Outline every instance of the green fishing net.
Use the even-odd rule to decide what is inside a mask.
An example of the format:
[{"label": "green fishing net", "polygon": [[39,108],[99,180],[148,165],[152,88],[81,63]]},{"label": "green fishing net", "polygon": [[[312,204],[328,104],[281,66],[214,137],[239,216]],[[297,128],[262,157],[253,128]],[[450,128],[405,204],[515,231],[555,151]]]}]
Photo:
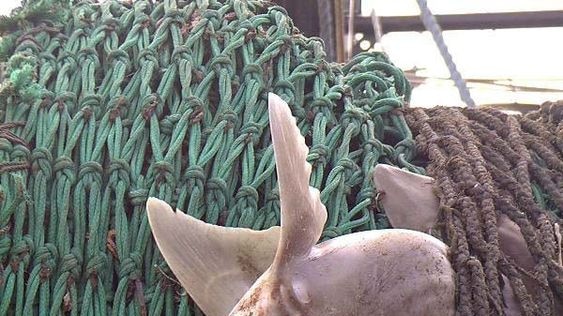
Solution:
[{"label": "green fishing net", "polygon": [[41,0],[28,2],[0,22],[1,37],[0,52],[6,70],[0,92],[0,315],[192,315],[199,313],[168,270],[153,241],[145,213],[145,203],[148,195],[160,198],[198,218],[222,225],[263,229],[279,223],[279,206],[273,154],[268,127],[267,92],[275,92],[288,102],[310,149],[308,159],[313,166],[311,184],[319,189],[329,214],[323,238],[330,238],[355,231],[388,227],[384,216],[377,213],[371,171],[379,161],[418,171],[410,162],[414,155],[414,141],[401,111],[410,95],[410,87],[402,72],[381,53],[360,53],[345,65],[328,62],[320,39],[302,36],[283,8],[264,1],[246,0],[142,1],[71,1]]}]

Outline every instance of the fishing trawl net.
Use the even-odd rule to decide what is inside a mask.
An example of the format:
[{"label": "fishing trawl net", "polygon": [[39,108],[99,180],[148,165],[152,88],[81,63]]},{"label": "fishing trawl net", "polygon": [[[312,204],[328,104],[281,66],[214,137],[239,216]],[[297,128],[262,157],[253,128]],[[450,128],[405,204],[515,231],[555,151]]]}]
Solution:
[{"label": "fishing trawl net", "polygon": [[1,39],[0,54],[5,60],[5,76],[0,93],[0,314],[29,315],[193,315],[197,310],[172,277],[153,242],[145,213],[146,197],[156,196],[212,224],[262,229],[279,223],[279,209],[273,153],[268,129],[267,92],[275,92],[288,102],[311,151],[308,158],[313,166],[311,184],[319,189],[329,212],[324,239],[355,231],[388,226],[383,216],[373,213],[375,191],[369,173],[379,161],[421,171],[409,163],[414,153],[414,142],[401,111],[410,94],[410,87],[402,72],[381,53],[361,53],[344,65],[327,62],[321,40],[301,36],[284,9],[267,2],[250,0],[142,1],[117,2],[29,0],[9,17],[0,18]]}]

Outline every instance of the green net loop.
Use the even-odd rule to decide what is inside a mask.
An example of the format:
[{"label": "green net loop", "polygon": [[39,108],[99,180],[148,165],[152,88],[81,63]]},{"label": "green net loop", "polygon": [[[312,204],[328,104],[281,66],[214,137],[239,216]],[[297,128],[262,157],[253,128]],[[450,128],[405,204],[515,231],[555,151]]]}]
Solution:
[{"label": "green net loop", "polygon": [[0,54],[6,65],[6,75],[0,93],[0,314],[77,315],[201,315],[173,277],[154,244],[144,209],[147,196],[160,197],[195,217],[217,225],[263,229],[279,224],[279,197],[268,124],[267,92],[274,92],[288,102],[310,149],[308,160],[312,165],[311,185],[319,189],[329,214],[323,239],[362,230],[388,227],[385,217],[376,211],[375,191],[370,174],[377,163],[383,162],[423,172],[410,163],[415,155],[414,141],[401,111],[410,98],[410,85],[400,70],[392,65],[383,53],[361,53],[344,65],[327,62],[322,40],[301,36],[283,8],[255,0],[107,2],[31,0],[9,17],[0,18]]}]

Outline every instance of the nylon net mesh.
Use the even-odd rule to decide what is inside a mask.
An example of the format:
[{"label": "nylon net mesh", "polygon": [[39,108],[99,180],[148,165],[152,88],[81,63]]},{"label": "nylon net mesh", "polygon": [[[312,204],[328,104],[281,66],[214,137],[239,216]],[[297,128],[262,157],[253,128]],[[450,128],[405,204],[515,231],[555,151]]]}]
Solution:
[{"label": "nylon net mesh", "polygon": [[387,227],[385,217],[370,211],[376,206],[370,172],[379,161],[421,171],[409,163],[414,154],[414,142],[401,110],[411,91],[403,73],[379,53],[362,53],[343,66],[327,62],[321,40],[302,36],[282,8],[263,1],[228,0],[104,2],[39,0],[28,2],[9,17],[0,18],[1,41],[0,53],[5,59],[5,77],[0,94],[0,162],[0,314],[81,315],[190,315],[197,311],[167,269],[152,240],[145,212],[146,197],[156,196],[200,219],[222,225],[263,229],[279,223],[279,209],[273,155],[268,128],[266,92],[275,92],[288,102],[311,151],[308,158],[313,166],[311,184],[318,188],[330,214],[323,237],[329,238],[354,231]]}]

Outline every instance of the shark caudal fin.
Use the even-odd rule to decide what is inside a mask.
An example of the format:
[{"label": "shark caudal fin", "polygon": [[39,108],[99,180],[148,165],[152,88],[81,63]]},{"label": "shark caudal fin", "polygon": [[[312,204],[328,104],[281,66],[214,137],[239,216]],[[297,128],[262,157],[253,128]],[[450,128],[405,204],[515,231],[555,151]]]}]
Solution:
[{"label": "shark caudal fin", "polygon": [[264,271],[266,271],[273,261],[280,237],[279,227],[273,227],[264,231],[255,231],[244,228],[229,228],[209,224],[185,214],[179,210],[175,211],[165,202],[154,198],[149,198],[147,202],[147,210],[149,222],[157,245],[171,270],[189,294],[207,316],[226,316]]},{"label": "shark caudal fin", "polygon": [[382,192],[381,202],[384,208],[391,225],[395,228],[411,229],[428,233],[437,221],[439,214],[439,200],[432,190],[433,179],[429,177],[412,173],[389,165],[382,164],[378,164],[375,168],[373,177],[376,188]]},{"label": "shark caudal fin", "polygon": [[270,93],[268,97],[270,128],[274,150],[280,196],[281,214],[281,235],[274,261],[270,267],[254,284],[251,288],[236,305],[229,315],[234,316],[269,315],[304,315],[301,308],[308,298],[307,284],[296,279],[293,274],[296,263],[307,258],[312,248],[318,241],[322,233],[327,217],[326,209],[320,199],[320,194],[318,190],[309,186],[309,180],[311,172],[311,166],[306,160],[308,153],[308,149],[288,105],[279,96]]},{"label": "shark caudal fin", "polygon": [[281,236],[273,267],[275,269],[283,269],[294,259],[308,255],[311,249],[318,241],[322,233],[327,217],[326,209],[320,199],[320,195],[318,190],[309,186],[309,182],[311,171],[311,166],[306,160],[308,153],[308,149],[287,103],[278,96],[270,92],[268,99],[270,127],[274,150],[281,205]]}]

